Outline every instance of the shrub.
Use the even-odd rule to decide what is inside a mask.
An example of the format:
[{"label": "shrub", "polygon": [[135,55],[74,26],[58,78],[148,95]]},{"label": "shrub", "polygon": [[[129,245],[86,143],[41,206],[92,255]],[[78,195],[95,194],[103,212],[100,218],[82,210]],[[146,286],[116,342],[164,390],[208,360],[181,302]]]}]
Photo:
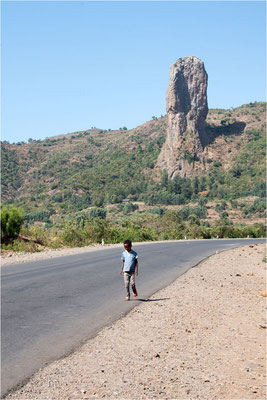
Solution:
[{"label": "shrub", "polygon": [[230,200],[231,205],[233,209],[237,209],[238,207],[238,202],[235,200]]},{"label": "shrub", "polygon": [[40,251],[37,244],[36,243],[32,241],[26,242],[22,240],[18,239],[15,239],[11,242],[13,243],[3,244],[3,246],[2,246],[4,250],[11,250],[17,252],[29,252],[31,253]]},{"label": "shrub", "polygon": [[215,207],[215,210],[218,212],[226,210],[227,204],[225,201],[223,201],[219,204],[217,203]]},{"label": "shrub", "polygon": [[106,217],[106,210],[103,208],[99,208],[95,207],[97,208],[92,208],[90,212],[90,217],[93,218],[98,218],[105,219]]},{"label": "shrub", "polygon": [[33,242],[46,246],[50,246],[51,243],[49,242],[51,241],[47,229],[46,229],[43,227],[34,225],[29,228],[25,227],[23,227],[21,233],[33,240]]},{"label": "shrub", "polygon": [[167,211],[167,208],[155,207],[156,208],[151,208],[147,210],[148,213],[155,214],[162,216],[164,213],[165,212]]},{"label": "shrub", "polygon": [[197,207],[191,207],[187,206],[182,209],[178,212],[179,217],[183,220],[188,220],[191,215],[195,215],[197,218],[201,219],[206,218],[207,214],[207,209],[204,205],[200,205]]},{"label": "shrub", "polygon": [[7,208],[2,206],[1,207],[0,211],[1,215],[1,232],[2,240],[3,242],[7,242],[14,239],[18,237],[22,225],[23,219],[23,211],[14,207]]},{"label": "shrub", "polygon": [[35,221],[40,221],[48,223],[52,222],[50,220],[50,218],[51,214],[55,212],[53,210],[49,211],[45,211],[41,210],[39,211],[35,211],[29,214],[25,215],[24,220],[25,221],[31,224]]},{"label": "shrub", "polygon": [[194,224],[200,226],[200,221],[199,217],[195,214],[191,214],[188,219],[191,224]]},{"label": "shrub", "polygon": [[124,205],[123,208],[123,213],[125,214],[129,214],[130,212],[134,212],[134,211],[139,209],[139,206],[135,204],[131,203],[128,203]]},{"label": "shrub", "polygon": [[[76,246],[80,247],[85,245],[86,243],[87,245],[86,240],[85,231],[78,228],[74,225],[69,224],[65,226],[63,231],[61,237],[64,243],[71,246]],[[88,245],[90,242],[90,240],[88,240]]]},{"label": "shrub", "polygon": [[226,211],[222,211],[224,212],[220,213],[220,217],[223,219],[227,218],[229,215]]},{"label": "shrub", "polygon": [[160,220],[160,229],[159,227],[161,237],[166,240],[171,239],[182,239],[184,236],[183,230],[183,226],[181,223],[181,219],[177,212],[168,210],[163,215]]}]

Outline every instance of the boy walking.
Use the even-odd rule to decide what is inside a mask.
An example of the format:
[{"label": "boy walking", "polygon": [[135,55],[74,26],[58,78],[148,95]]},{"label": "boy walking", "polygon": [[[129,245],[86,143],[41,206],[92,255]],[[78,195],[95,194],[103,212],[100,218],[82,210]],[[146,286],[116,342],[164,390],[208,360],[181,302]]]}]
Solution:
[{"label": "boy walking", "polygon": [[130,283],[133,292],[133,296],[137,298],[138,295],[135,284],[135,275],[138,276],[138,254],[134,251],[132,249],[132,244],[130,240],[125,240],[124,242],[124,246],[125,252],[124,250],[121,257],[122,263],[122,265],[120,275],[124,274],[124,279],[126,291],[126,294],[125,301],[129,301],[130,299]]}]

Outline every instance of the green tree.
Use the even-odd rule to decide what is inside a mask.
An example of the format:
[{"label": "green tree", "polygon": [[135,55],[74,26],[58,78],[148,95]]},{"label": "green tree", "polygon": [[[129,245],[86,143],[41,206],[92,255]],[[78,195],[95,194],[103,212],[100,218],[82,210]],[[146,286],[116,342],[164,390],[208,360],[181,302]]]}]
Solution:
[{"label": "green tree", "polygon": [[183,226],[181,223],[181,219],[178,214],[177,212],[167,210],[163,215],[160,220],[160,226],[161,236],[165,239],[182,239],[183,237]]},{"label": "green tree", "polygon": [[199,190],[200,182],[199,183],[199,178],[196,176],[195,176],[192,181],[192,186],[193,192],[194,194],[198,194]]},{"label": "green tree", "polygon": [[168,174],[167,170],[163,170],[163,172],[161,178],[161,185],[164,189],[165,188],[168,186]]},{"label": "green tree", "polygon": [[1,207],[0,211],[1,215],[1,234],[2,240],[3,242],[7,242],[16,238],[19,234],[22,225],[23,219],[23,211],[14,207],[7,208],[2,206]]}]

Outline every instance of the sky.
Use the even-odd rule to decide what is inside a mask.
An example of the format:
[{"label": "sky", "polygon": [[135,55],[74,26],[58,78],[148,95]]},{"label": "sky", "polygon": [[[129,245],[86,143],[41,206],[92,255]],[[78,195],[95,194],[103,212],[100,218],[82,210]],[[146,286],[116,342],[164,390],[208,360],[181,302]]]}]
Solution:
[{"label": "sky", "polygon": [[170,66],[179,58],[187,56],[197,56],[203,61],[208,75],[208,108],[229,108],[256,101],[266,101],[266,6],[264,1],[174,1],[170,2],[98,1],[1,1],[1,31],[2,45],[1,86],[2,140],[13,142],[36,140],[95,127],[103,129],[118,129],[123,126],[132,129],[151,119],[166,114],[166,94]]}]

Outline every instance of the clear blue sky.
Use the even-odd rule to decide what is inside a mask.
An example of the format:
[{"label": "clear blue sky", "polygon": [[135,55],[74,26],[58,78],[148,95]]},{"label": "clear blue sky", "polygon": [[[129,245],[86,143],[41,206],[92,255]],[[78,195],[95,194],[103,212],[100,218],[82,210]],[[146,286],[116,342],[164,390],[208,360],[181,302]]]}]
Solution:
[{"label": "clear blue sky", "polygon": [[2,140],[14,142],[36,139],[87,129],[93,126],[103,129],[117,129],[123,126],[134,128],[156,116],[165,115],[165,96],[168,83],[169,67],[180,57],[194,55],[203,60],[208,74],[208,98],[209,108],[229,108],[256,101],[265,101],[266,90],[265,55],[266,21],[265,2],[218,2],[214,1],[200,2],[68,2],[41,1],[33,2],[2,2]]}]

